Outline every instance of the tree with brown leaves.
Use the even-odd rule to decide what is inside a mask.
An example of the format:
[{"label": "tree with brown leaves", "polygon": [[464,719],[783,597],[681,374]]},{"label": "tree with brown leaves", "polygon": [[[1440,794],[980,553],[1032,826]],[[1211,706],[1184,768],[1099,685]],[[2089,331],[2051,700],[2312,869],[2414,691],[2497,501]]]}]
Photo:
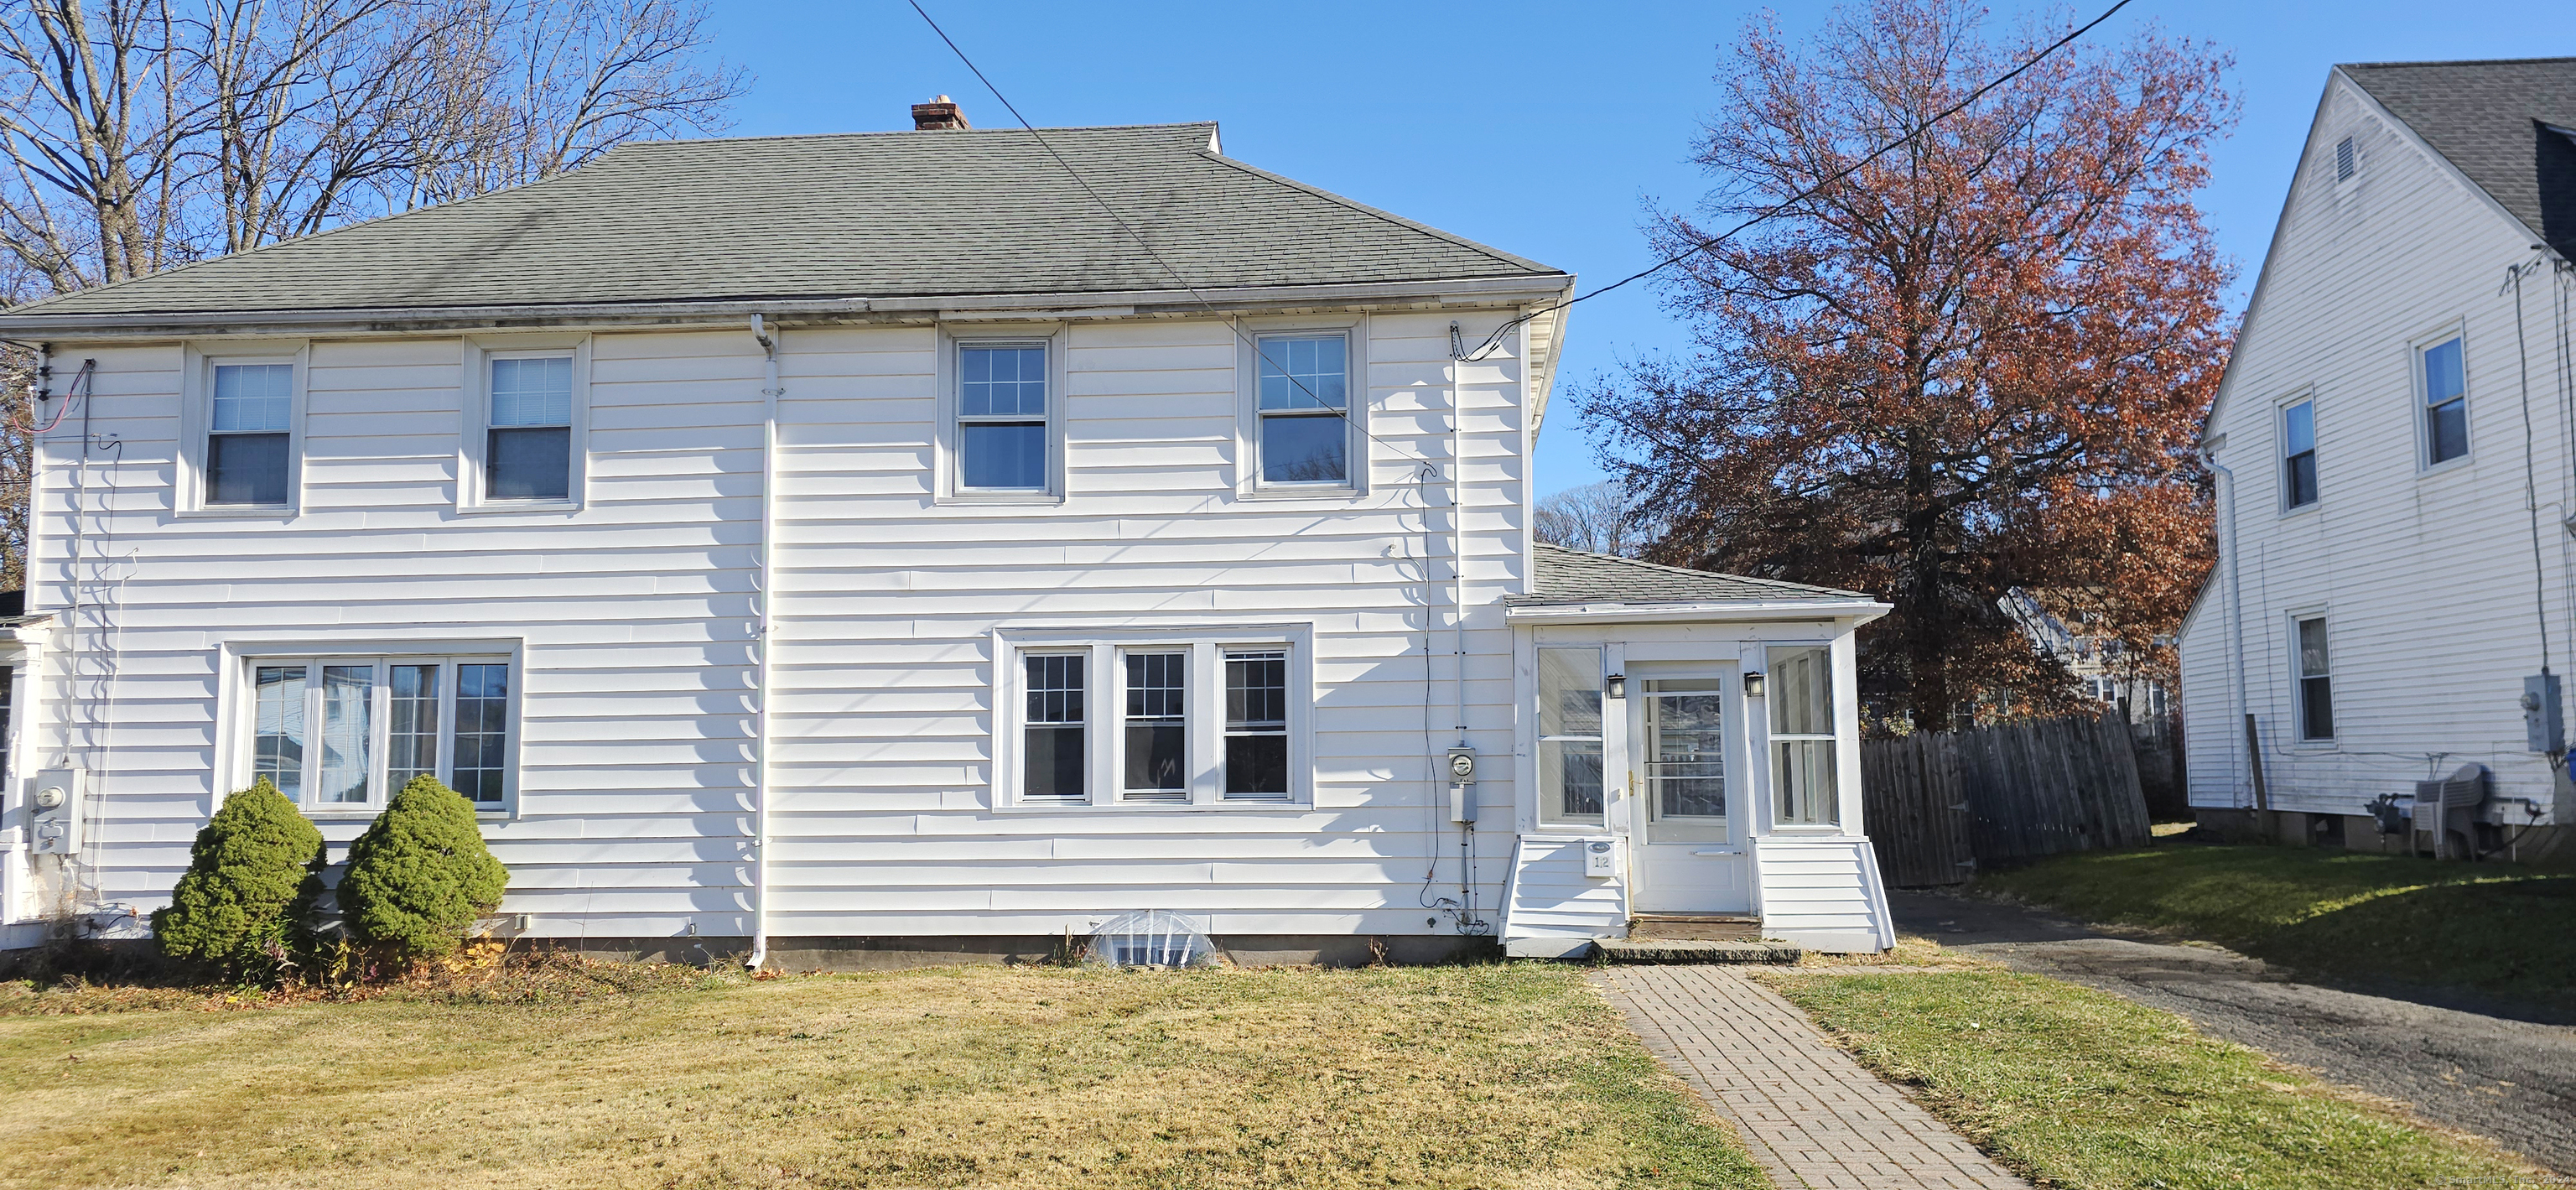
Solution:
[{"label": "tree with brown leaves", "polygon": [[[1880,723],[1943,730],[1984,700],[2042,705],[2072,691],[2066,672],[2020,633],[2001,601],[2017,588],[2080,634],[2118,642],[2132,665],[2170,671],[2170,637],[2212,560],[2208,485],[2192,443],[2231,346],[2220,299],[2229,278],[2191,199],[2206,177],[2206,148],[2234,119],[2223,53],[2148,31],[2113,49],[2070,45],[1936,124],[1934,118],[2063,34],[2036,26],[1997,40],[1981,34],[1978,10],[1958,0],[1876,0],[1836,14],[1802,47],[1765,20],[1750,25],[1722,82],[1726,103],[1696,145],[1696,159],[1723,184],[1694,213],[1661,213],[1651,235],[1666,256],[1699,247],[1668,282],[1666,305],[1694,324],[1693,356],[1643,362],[1578,397],[1586,419],[1605,431],[1604,460],[1639,505],[1671,517],[1649,558],[1872,591],[1896,608],[1862,635],[1863,689]],[[1705,228],[1787,203],[1782,213],[1721,244]],[[1908,133],[1911,141],[1837,181],[1824,181]]]}]

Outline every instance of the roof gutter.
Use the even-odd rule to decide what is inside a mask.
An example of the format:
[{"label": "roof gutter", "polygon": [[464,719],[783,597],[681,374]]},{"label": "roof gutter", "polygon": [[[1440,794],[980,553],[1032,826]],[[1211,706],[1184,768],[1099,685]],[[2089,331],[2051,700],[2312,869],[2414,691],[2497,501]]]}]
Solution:
[{"label": "roof gutter", "polygon": [[1871,600],[1783,600],[1779,601],[1719,601],[1643,603],[1601,602],[1554,605],[1525,605],[1506,607],[1506,621],[1516,625],[1623,623],[1649,623],[1710,620],[1757,621],[1848,619],[1857,627],[1882,617],[1892,611],[1892,604]]},{"label": "roof gutter", "polygon": [[1482,306],[1545,299],[1563,290],[1563,273],[1422,281],[1224,288],[1063,293],[922,295],[867,298],[737,299],[593,303],[547,303],[294,310],[47,314],[41,311],[0,315],[0,339],[30,341],[47,338],[164,338],[176,335],[259,334],[358,334],[570,326],[735,329],[746,316],[795,321],[914,322],[943,318],[1024,318],[1204,316],[1209,307],[1267,308],[1373,304]]}]

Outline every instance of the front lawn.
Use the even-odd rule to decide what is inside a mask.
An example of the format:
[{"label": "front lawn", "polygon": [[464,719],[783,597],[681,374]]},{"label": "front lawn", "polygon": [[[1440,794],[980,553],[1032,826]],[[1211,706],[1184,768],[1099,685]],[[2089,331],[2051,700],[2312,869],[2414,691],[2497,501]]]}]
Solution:
[{"label": "front lawn", "polygon": [[[590,996],[584,1002],[504,1004],[422,1000],[166,1009],[0,1018],[0,1186],[372,1187],[1091,1186],[1761,1187],[1761,1172],[1568,967],[1514,965],[1353,971],[1271,970],[1153,973],[994,968],[815,977]],[[19,995],[0,1009],[80,1003]]]},{"label": "front lawn", "polygon": [[1760,977],[1818,1020],[1867,1066],[1900,1085],[2006,1165],[2050,1185],[2082,1190],[2315,1190],[2414,1190],[2425,1185],[2523,1185],[2531,1172],[2481,1142],[2431,1132],[2236,1045],[2205,1038],[2179,1017],[2061,981],[1998,970],[1903,974],[1825,975],[1790,971]]},{"label": "front lawn", "polygon": [[2018,870],[1979,876],[1972,890],[2001,893],[2089,920],[2163,928],[2223,945],[2306,976],[2364,984],[2460,989],[2500,1001],[2529,1005],[2551,1015],[2576,1015],[2576,876],[2510,864],[2446,862],[2316,848],[2163,844],[2146,849],[2061,856]]}]

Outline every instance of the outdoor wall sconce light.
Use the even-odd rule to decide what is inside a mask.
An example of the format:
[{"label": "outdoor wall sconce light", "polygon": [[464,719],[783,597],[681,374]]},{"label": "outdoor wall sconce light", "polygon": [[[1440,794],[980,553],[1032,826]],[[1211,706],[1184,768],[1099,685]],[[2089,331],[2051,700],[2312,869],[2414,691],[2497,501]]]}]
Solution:
[{"label": "outdoor wall sconce light", "polygon": [[1744,674],[1744,692],[1747,697],[1756,698],[1764,697],[1766,690],[1766,675],[1758,671],[1750,671]]},{"label": "outdoor wall sconce light", "polygon": [[1625,674],[1613,673],[1606,676],[1606,687],[1607,697],[1614,700],[1622,700],[1625,696]]}]

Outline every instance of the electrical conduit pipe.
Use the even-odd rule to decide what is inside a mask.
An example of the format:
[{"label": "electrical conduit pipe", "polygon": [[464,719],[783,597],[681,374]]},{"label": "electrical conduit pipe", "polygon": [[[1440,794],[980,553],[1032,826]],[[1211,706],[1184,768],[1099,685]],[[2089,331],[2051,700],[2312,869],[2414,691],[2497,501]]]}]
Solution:
[{"label": "electrical conduit pipe", "polygon": [[774,587],[772,558],[774,549],[779,399],[782,393],[778,367],[777,334],[758,313],[751,318],[751,330],[763,353],[763,434],[756,592],[758,603],[755,676],[752,871],[751,875],[752,949],[744,961],[745,969],[757,972],[766,963],[769,939],[767,914],[770,787],[770,724]]}]

